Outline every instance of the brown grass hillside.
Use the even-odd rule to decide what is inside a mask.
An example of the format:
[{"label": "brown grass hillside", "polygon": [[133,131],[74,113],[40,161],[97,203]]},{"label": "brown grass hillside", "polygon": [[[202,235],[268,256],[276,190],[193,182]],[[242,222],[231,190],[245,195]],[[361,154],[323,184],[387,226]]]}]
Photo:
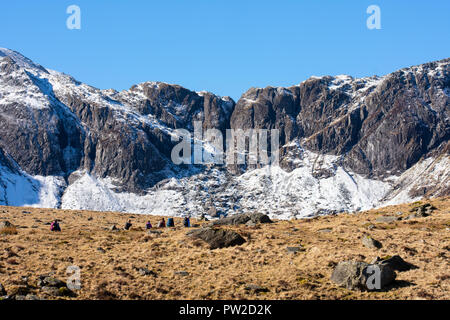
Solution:
[{"label": "brown grass hillside", "polygon": [[[319,217],[307,220],[279,221],[254,227],[236,226],[227,227],[240,233],[247,241],[242,246],[211,250],[200,240],[194,240],[186,236],[186,229],[181,227],[181,219],[176,219],[176,230],[163,229],[162,235],[151,235],[144,231],[144,225],[148,218],[155,226],[159,217],[131,214],[8,207],[0,206],[0,221],[9,220],[15,227],[0,234],[0,282],[9,294],[24,285],[23,276],[33,288],[39,275],[53,273],[56,278],[67,281],[66,267],[77,264],[81,269],[82,288],[74,299],[325,299],[450,299],[450,275],[449,260],[450,238],[450,197],[425,201],[438,208],[428,217],[378,224],[374,220],[381,215],[397,215],[400,211],[405,218],[414,204],[393,206],[352,214]],[[347,260],[357,260],[369,262],[377,256],[391,256],[396,254],[420,268],[397,274],[397,280],[389,289],[381,292],[367,292],[353,291],[338,287],[329,280],[336,262]],[[382,249],[368,249],[360,242],[366,234],[383,243]],[[133,223],[133,230],[112,232],[107,229],[114,223],[121,228],[129,217]],[[62,233],[50,233],[47,223],[56,218],[61,221]],[[146,268],[154,272],[156,276],[139,274],[138,268]],[[303,246],[304,251],[289,253],[286,247]],[[248,289],[248,285],[255,285],[268,289],[257,292]],[[34,294],[42,298],[50,298],[36,288]]]}]

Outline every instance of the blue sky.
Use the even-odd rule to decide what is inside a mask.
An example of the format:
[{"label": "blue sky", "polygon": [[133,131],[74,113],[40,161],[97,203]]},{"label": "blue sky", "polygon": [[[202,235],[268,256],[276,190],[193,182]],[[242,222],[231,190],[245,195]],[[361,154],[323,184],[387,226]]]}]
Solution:
[{"label": "blue sky", "polygon": [[[298,84],[312,75],[324,75],[349,74],[356,77],[385,74],[401,68],[450,56],[450,1],[381,0],[356,0],[352,1],[320,0],[237,1],[191,0],[140,1],[50,0],[31,1],[15,0],[2,3],[0,14],[0,46],[18,51],[43,66],[73,75],[77,79],[99,88],[127,89],[137,83],[147,81],[161,81],[179,84],[192,90],[207,90],[223,96],[228,95],[236,99],[250,87],[287,86]],[[73,3],[81,8],[81,30],[66,29],[66,8]],[[367,7],[374,4],[381,8],[381,30],[370,30],[366,27]]]}]

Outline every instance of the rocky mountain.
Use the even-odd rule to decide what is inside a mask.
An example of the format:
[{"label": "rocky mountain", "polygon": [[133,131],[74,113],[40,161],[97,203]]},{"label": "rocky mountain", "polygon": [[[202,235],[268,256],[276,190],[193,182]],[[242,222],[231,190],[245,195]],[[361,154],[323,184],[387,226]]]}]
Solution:
[{"label": "rocky mountain", "polygon": [[[287,88],[251,88],[235,103],[230,97],[220,97],[208,92],[194,92],[180,86],[157,82],[140,83],[125,91],[101,90],[79,82],[68,75],[44,68],[16,52],[0,48],[0,204],[99,210],[110,210],[173,215],[210,213],[220,211],[230,214],[256,210],[280,217],[302,216],[346,210],[365,209],[391,202],[403,202],[426,196],[449,195],[450,187],[449,127],[450,97],[450,58],[400,70],[386,76],[355,79],[349,76],[312,77],[298,85]],[[170,160],[177,128],[194,131],[194,121],[200,121],[203,130],[217,129],[225,134],[226,129],[280,129],[280,167],[245,167],[235,171],[226,166],[176,165]]]}]

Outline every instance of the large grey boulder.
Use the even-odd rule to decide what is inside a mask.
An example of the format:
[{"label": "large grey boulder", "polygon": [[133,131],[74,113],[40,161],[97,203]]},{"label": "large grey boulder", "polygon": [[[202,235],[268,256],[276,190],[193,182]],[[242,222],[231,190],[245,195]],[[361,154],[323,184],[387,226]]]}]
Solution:
[{"label": "large grey boulder", "polygon": [[229,230],[218,229],[210,228],[202,228],[204,229],[194,230],[189,232],[188,235],[194,238],[198,238],[204,241],[210,245],[210,249],[214,249],[240,245],[246,242],[244,238],[236,232]]},{"label": "large grey boulder", "polygon": [[272,223],[271,219],[266,215],[261,213],[250,213],[246,214],[241,214],[233,215],[229,217],[213,221],[210,225],[212,226],[217,225],[236,225],[245,224],[249,222],[250,221],[256,224],[259,223]]},{"label": "large grey boulder", "polygon": [[382,259],[378,257],[373,261],[373,263],[383,265],[387,265],[391,268],[396,271],[402,272],[407,271],[414,269],[417,269],[418,267],[402,259],[399,255],[395,255],[395,256],[390,257],[383,259]]},{"label": "large grey boulder", "polygon": [[335,268],[330,279],[338,285],[351,290],[379,290],[384,288],[396,279],[396,275],[393,269],[389,266],[384,264],[380,265],[374,264],[370,265],[364,262],[352,261],[345,261],[339,263]]}]

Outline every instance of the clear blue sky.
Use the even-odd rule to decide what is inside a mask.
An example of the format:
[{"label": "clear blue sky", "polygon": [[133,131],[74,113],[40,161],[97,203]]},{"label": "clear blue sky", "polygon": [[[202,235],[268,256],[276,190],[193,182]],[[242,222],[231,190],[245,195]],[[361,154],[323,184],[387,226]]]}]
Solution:
[{"label": "clear blue sky", "polygon": [[[0,46],[16,50],[46,67],[70,74],[79,80],[99,88],[127,89],[137,83],[147,81],[161,81],[179,84],[193,90],[208,90],[220,95],[229,95],[236,99],[250,87],[287,86],[297,84],[313,75],[349,74],[356,77],[385,74],[400,68],[443,58],[450,57],[450,0],[423,1],[408,0],[341,0],[280,0],[276,1],[230,0],[180,0],[148,1],[42,0],[36,1],[10,0],[2,2],[0,12]],[[67,30],[66,25],[66,7],[76,3],[81,9],[82,30]],[[367,7],[373,4],[380,6],[382,30],[370,30],[366,28]]]}]

